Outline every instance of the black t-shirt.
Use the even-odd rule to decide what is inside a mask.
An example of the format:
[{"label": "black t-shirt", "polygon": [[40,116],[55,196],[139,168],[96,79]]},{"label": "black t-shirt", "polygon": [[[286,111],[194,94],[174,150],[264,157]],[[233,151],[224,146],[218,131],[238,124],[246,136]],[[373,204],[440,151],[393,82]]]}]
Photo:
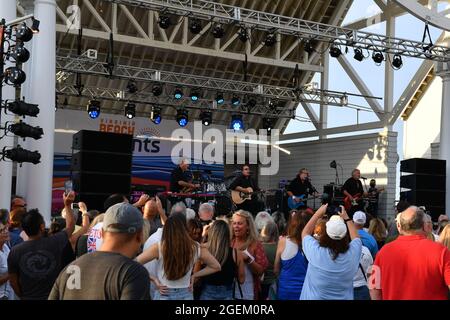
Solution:
[{"label": "black t-shirt", "polygon": [[81,235],[78,239],[75,250],[77,258],[87,253],[87,243],[88,235]]},{"label": "black t-shirt", "polygon": [[219,286],[232,285],[233,281],[236,276],[237,270],[237,266],[233,258],[235,248],[230,247],[228,255],[220,271],[204,277],[202,282],[205,284]]},{"label": "black t-shirt", "polygon": [[288,186],[286,190],[291,192],[296,196],[308,195],[308,194],[312,195],[314,193],[314,189],[309,180],[305,180],[304,182],[297,176],[294,180],[293,179],[289,185]]},{"label": "black t-shirt", "polygon": [[255,191],[259,190],[257,184],[256,186],[256,182],[250,176],[246,177],[243,175],[242,175],[238,177],[230,184],[230,189],[233,190],[235,190],[237,186],[244,188],[251,188]]},{"label": "black t-shirt", "polygon": [[343,191],[347,191],[349,193],[353,196],[354,196],[359,193],[362,195],[364,192],[362,184],[360,180],[356,180],[353,178],[349,178],[345,183],[343,187]]},{"label": "black t-shirt", "polygon": [[18,275],[18,280],[22,293],[21,300],[47,300],[50,291],[62,268],[62,254],[64,249],[69,242],[67,234],[64,230],[54,235],[49,237],[45,237],[37,240],[26,241],[13,247],[8,257],[8,269],[9,273],[14,273]]},{"label": "black t-shirt", "polygon": [[182,188],[178,183],[179,181],[183,181],[188,182],[187,174],[179,167],[181,166],[177,166],[172,172],[171,174],[170,187],[170,191],[175,192],[179,192],[183,189]]},{"label": "black t-shirt", "polygon": [[[149,300],[150,279],[147,270],[141,265],[135,261],[118,253],[97,251],[92,253],[84,255],[72,263],[60,273],[50,293],[49,300]],[[81,275],[78,284],[75,279],[77,271]]]}]

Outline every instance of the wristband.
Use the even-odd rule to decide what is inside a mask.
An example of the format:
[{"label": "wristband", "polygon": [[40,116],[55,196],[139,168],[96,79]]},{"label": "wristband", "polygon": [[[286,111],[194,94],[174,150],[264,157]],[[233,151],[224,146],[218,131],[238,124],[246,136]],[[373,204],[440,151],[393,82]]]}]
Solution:
[{"label": "wristband", "polygon": [[350,218],[346,219],[343,221],[346,223],[350,221],[354,221]]}]

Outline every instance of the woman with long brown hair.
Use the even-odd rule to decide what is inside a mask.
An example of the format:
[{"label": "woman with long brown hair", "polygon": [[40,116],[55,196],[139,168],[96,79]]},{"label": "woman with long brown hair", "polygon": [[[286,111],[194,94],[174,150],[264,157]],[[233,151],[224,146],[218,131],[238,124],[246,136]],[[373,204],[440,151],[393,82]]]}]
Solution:
[{"label": "woman with long brown hair", "polygon": [[277,298],[280,300],[298,300],[300,296],[307,271],[308,263],[302,249],[301,236],[302,232],[310,217],[306,210],[292,210],[290,214],[287,230],[287,236],[279,240],[275,260],[274,270],[275,274],[279,275],[278,282],[278,287]]},{"label": "woman with long brown hair", "polygon": [[[209,252],[206,248],[201,248],[199,244],[190,238],[187,228],[185,215],[181,214],[173,214],[167,220],[164,226],[161,241],[153,245],[138,256],[136,260],[142,264],[149,262],[154,259],[157,259],[157,277],[152,279],[160,290],[156,292],[155,300],[193,300],[192,285],[196,278],[202,277],[220,271],[221,267],[219,263]],[[202,260],[206,267],[199,271],[192,274],[193,267],[198,259]]]},{"label": "woman with long brown hair", "polygon": [[237,284],[235,287],[235,298],[246,300],[257,300],[261,289],[261,277],[268,265],[268,261],[262,244],[258,239],[258,235],[252,215],[248,211],[240,210],[233,213],[231,228],[232,226],[232,247],[242,251],[244,253],[245,271],[245,282],[241,285]]},{"label": "woman with long brown hair", "polygon": [[374,237],[377,243],[379,249],[380,249],[384,246],[386,239],[387,235],[387,231],[384,222],[379,218],[374,218],[370,220],[368,232]]}]

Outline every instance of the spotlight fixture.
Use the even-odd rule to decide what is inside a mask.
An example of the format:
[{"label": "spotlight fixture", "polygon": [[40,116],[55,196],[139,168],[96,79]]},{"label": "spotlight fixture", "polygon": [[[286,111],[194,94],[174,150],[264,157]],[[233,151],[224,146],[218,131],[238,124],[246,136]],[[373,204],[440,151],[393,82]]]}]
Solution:
[{"label": "spotlight fixture", "polygon": [[218,105],[220,105],[224,103],[224,97],[222,93],[219,93],[216,95],[216,99],[215,99]]},{"label": "spotlight fixture", "polygon": [[30,56],[30,52],[26,49],[23,42],[18,42],[12,49],[12,51],[10,55],[15,61],[20,63],[24,63],[28,61]]},{"label": "spotlight fixture", "polygon": [[89,102],[87,106],[87,111],[90,118],[95,119],[100,115],[101,108],[100,105],[100,101],[96,100],[89,100]]},{"label": "spotlight fixture", "polygon": [[154,84],[152,88],[152,92],[154,96],[160,96],[162,94],[163,90],[162,86],[159,84]]},{"label": "spotlight fixture", "polygon": [[255,107],[257,103],[255,99],[254,98],[250,98],[247,103],[247,107],[249,108],[253,108]]},{"label": "spotlight fixture", "polygon": [[239,39],[243,42],[246,42],[249,38],[247,28],[246,30],[245,26],[241,26],[239,29],[237,34]]},{"label": "spotlight fixture", "polygon": [[364,55],[361,48],[355,48],[354,51],[354,59],[360,62],[364,59]]},{"label": "spotlight fixture", "polygon": [[159,125],[161,123],[162,119],[161,113],[161,109],[157,107],[153,107],[153,108],[150,115],[150,119],[154,124]]},{"label": "spotlight fixture", "polygon": [[215,23],[212,30],[212,35],[213,33],[214,38],[218,39],[223,37],[225,33],[225,31],[221,23]]},{"label": "spotlight fixture", "polygon": [[194,89],[192,89],[190,95],[191,101],[195,102],[199,100],[200,95],[198,90]]},{"label": "spotlight fixture", "polygon": [[237,96],[233,96],[233,98],[231,100],[232,105],[234,106],[238,106],[240,103],[241,102],[239,97]]},{"label": "spotlight fixture", "polygon": [[330,56],[334,58],[339,58],[339,57],[342,53],[341,49],[337,46],[333,44],[330,48]]},{"label": "spotlight fixture", "polygon": [[19,100],[7,103],[7,109],[11,112],[19,116],[26,116],[37,117],[40,111],[37,104],[33,104],[27,103],[23,101]]},{"label": "spotlight fixture", "polygon": [[125,117],[129,119],[133,119],[135,117],[136,113],[136,105],[133,103],[127,103],[127,105],[125,107],[124,114],[125,112]]},{"label": "spotlight fixture", "polygon": [[383,52],[378,51],[374,51],[372,55],[372,57],[373,61],[377,64],[375,65],[382,65],[380,64],[384,61],[384,57],[382,53]]},{"label": "spotlight fixture", "polygon": [[344,94],[340,99],[340,102],[342,106],[347,106],[348,104],[348,96]]},{"label": "spotlight fixture", "polygon": [[176,100],[180,100],[183,96],[183,93],[181,89],[180,88],[176,88],[173,95]]},{"label": "spotlight fixture", "polygon": [[392,61],[392,66],[396,69],[400,69],[403,65],[402,58],[399,54],[395,54]]},{"label": "spotlight fixture", "polygon": [[21,121],[21,122],[8,125],[8,131],[9,131],[15,135],[24,138],[32,138],[36,140],[40,139],[44,133],[42,128],[38,127],[34,127],[27,124]]},{"label": "spotlight fixture", "polygon": [[128,93],[133,94],[137,92],[138,90],[136,83],[134,80],[130,80],[127,85],[126,90],[127,88]]},{"label": "spotlight fixture", "polygon": [[159,17],[158,24],[161,29],[168,29],[171,25],[171,21],[169,16],[162,14]]},{"label": "spotlight fixture", "polygon": [[313,45],[312,41],[308,40],[304,43],[304,51],[308,53],[310,56],[315,50],[315,49]]},{"label": "spotlight fixture", "polygon": [[189,24],[189,29],[191,33],[195,34],[199,34],[201,32],[202,28],[201,22],[197,19],[192,19]]},{"label": "spotlight fixture", "polygon": [[5,83],[10,85],[19,86],[24,83],[26,79],[26,75],[24,71],[19,68],[14,66],[15,67],[9,67],[5,70],[4,75],[5,79]]},{"label": "spotlight fixture", "polygon": [[200,116],[201,121],[204,126],[209,126],[212,122],[212,113],[209,111],[203,111]]},{"label": "spotlight fixture", "polygon": [[232,129],[236,131],[244,130],[244,124],[241,115],[233,115],[232,118],[230,125],[230,129]]},{"label": "spotlight fixture", "polygon": [[181,109],[180,108],[177,112],[177,116],[176,119],[179,125],[179,126],[184,127],[188,124],[188,114],[187,110]]},{"label": "spotlight fixture", "polygon": [[272,32],[272,33],[267,34],[264,40],[264,44],[268,47],[271,47],[277,42],[275,33]]},{"label": "spotlight fixture", "polygon": [[21,41],[23,42],[27,42],[31,40],[33,36],[33,31],[24,23],[18,27],[16,31],[16,39]]},{"label": "spotlight fixture", "polygon": [[32,152],[28,150],[24,149],[19,146],[15,147],[17,148],[8,149],[10,150],[3,149],[2,155],[2,159],[6,158],[9,159],[14,162],[22,163],[24,162],[36,164],[40,163],[41,154],[37,151]]},{"label": "spotlight fixture", "polygon": [[32,25],[31,29],[33,33],[39,33],[40,30],[39,29],[40,21],[34,18],[32,18]]},{"label": "spotlight fixture", "polygon": [[263,117],[262,122],[263,129],[265,129],[270,133],[273,128],[273,124],[274,120],[273,118],[264,118]]}]

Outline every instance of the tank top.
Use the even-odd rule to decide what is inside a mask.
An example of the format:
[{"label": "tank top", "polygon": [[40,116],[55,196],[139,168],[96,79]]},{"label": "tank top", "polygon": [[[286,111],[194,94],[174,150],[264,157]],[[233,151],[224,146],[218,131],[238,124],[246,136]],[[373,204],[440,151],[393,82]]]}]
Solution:
[{"label": "tank top", "polygon": [[197,248],[196,252],[187,272],[180,278],[176,280],[168,280],[165,275],[164,268],[164,264],[161,246],[161,242],[158,242],[159,257],[157,260],[157,275],[158,279],[161,283],[169,288],[188,288],[190,284],[190,280],[193,268],[197,260],[200,256],[200,249],[201,251],[200,244],[196,243]]},{"label": "tank top", "polygon": [[[298,300],[300,296],[304,281],[306,276],[307,266],[307,261],[305,257],[297,244],[286,237],[286,245],[281,257],[281,267],[278,288],[278,299],[283,300]],[[287,256],[289,259],[282,259]],[[296,254],[292,254],[296,250]]]},{"label": "tank top", "polygon": [[237,266],[233,258],[233,250],[234,250],[231,246],[229,249],[227,258],[222,266],[221,271],[214,273],[203,278],[203,283],[209,285],[221,286],[225,285],[232,285],[237,271]]}]

